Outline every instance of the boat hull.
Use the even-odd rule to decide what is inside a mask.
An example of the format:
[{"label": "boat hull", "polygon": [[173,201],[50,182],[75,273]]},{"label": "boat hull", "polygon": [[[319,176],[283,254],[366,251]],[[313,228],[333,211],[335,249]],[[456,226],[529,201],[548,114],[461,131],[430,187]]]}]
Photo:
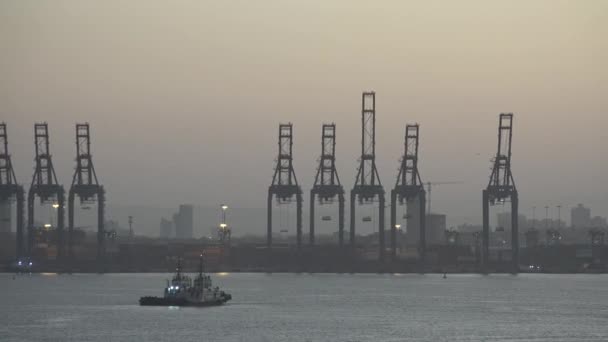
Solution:
[{"label": "boat hull", "polygon": [[217,306],[222,305],[232,298],[230,295],[226,295],[226,297],[212,301],[196,302],[189,301],[183,298],[150,297],[152,296],[140,297],[139,304],[142,306],[185,306],[196,307]]}]

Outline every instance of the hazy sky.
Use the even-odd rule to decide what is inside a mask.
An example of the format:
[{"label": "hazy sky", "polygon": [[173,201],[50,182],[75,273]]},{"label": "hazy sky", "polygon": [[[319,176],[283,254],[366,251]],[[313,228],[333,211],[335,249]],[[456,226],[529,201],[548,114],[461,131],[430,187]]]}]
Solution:
[{"label": "hazy sky", "polygon": [[465,181],[462,185],[437,186],[433,192],[433,209],[446,213],[454,220],[477,220],[481,215],[481,189],[487,184],[491,157],[495,153],[498,113],[515,112],[513,169],[521,200],[520,210],[529,216],[532,206],[589,204],[594,214],[608,215],[608,1],[285,1],[168,1],[0,0],[0,120],[7,121],[10,147],[19,182],[30,184],[33,165],[33,123],[46,120],[50,125],[51,147],[58,176],[67,189],[73,172],[75,152],[74,123],[87,121],[91,124],[95,167],[112,203],[174,207],[181,201],[211,206],[224,202],[243,207],[264,207],[277,151],[276,138],[278,122],[294,122],[296,174],[307,195],[311,186],[320,149],[321,123],[336,122],[338,170],[345,188],[352,188],[360,149],[360,97],[363,90],[377,91],[377,158],[381,179],[386,190],[394,185],[406,123],[418,122],[421,126],[420,172],[424,181]]}]

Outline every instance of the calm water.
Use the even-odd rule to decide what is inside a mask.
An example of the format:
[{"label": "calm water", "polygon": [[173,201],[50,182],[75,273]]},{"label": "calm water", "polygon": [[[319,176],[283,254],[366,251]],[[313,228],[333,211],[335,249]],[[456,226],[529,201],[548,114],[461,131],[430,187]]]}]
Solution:
[{"label": "calm water", "polygon": [[108,275],[43,275],[21,276],[14,280],[10,274],[0,274],[0,341],[608,341],[608,275],[490,275],[451,275],[445,280],[438,275],[236,274],[215,274],[215,283],[232,293],[233,300],[223,307],[189,308],[139,307],[136,300],[143,295],[160,295],[166,274]]}]

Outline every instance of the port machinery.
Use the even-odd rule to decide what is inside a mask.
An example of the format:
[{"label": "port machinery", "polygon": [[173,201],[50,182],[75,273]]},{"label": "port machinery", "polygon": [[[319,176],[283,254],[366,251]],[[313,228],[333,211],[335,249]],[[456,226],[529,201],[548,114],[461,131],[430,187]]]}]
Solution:
[{"label": "port machinery", "polygon": [[8,150],[8,144],[7,125],[3,121],[0,125],[0,204],[9,206],[12,201],[16,201],[16,256],[18,260],[26,256],[24,236],[24,210],[25,194],[23,186],[17,183],[14,170],[12,164],[11,156]]},{"label": "port machinery", "polygon": [[[337,196],[338,202],[338,242],[340,247],[343,247],[344,225],[344,189],[340,182],[335,163],[336,129],[336,124],[322,124],[322,129],[321,146],[322,150],[313,187],[310,191],[309,243],[312,247],[315,243],[315,199],[318,195],[319,205],[331,204]],[[332,217],[324,216],[321,220],[328,220]]]},{"label": "port machinery", "polygon": [[[74,223],[75,209],[75,196],[79,197],[81,205],[88,205],[97,201],[97,219],[98,223],[97,232],[97,259],[101,262],[105,255],[105,240],[108,235],[104,227],[105,195],[104,187],[99,182],[95,171],[90,148],[91,144],[90,133],[90,127],[88,123],[75,124],[76,142],[76,165],[68,197],[68,251],[70,259],[74,259],[73,246]],[[112,234],[107,237],[112,237]]]},{"label": "port machinery", "polygon": [[34,213],[35,215],[34,202],[37,195],[40,199],[41,204],[52,203],[53,207],[57,210],[57,225],[56,229],[57,237],[57,258],[64,258],[64,227],[65,193],[63,186],[58,183],[52,160],[50,149],[48,123],[35,123],[34,128],[35,156],[35,169],[28,195],[28,250],[32,250],[34,242]]},{"label": "port machinery", "polygon": [[[391,192],[391,211],[390,223],[391,241],[390,251],[392,260],[396,260],[396,243],[397,223],[396,219],[397,205],[405,205],[409,207],[414,201],[418,201],[418,213],[413,213],[419,217],[419,239],[418,243],[419,255],[419,259],[422,265],[424,264],[426,252],[426,193],[418,169],[419,131],[419,124],[407,124],[405,132],[404,154],[401,159],[399,171],[394,189]],[[408,218],[411,223],[411,217]]]},{"label": "port machinery", "polygon": [[267,246],[268,250],[272,250],[272,203],[273,197],[276,197],[278,205],[290,204],[295,196],[297,211],[296,217],[297,245],[299,251],[302,246],[302,205],[303,201],[302,190],[298,183],[293,165],[293,126],[290,122],[286,124],[279,124],[278,155],[273,176],[272,182],[268,189],[267,206]]},{"label": "port machinery", "polygon": [[361,144],[361,154],[355,184],[350,193],[350,244],[351,248],[355,249],[355,233],[356,201],[360,204],[373,204],[377,198],[379,209],[378,229],[379,237],[379,260],[384,262],[385,256],[384,215],[385,207],[385,192],[380,180],[376,165],[375,142],[376,102],[375,92],[362,92],[361,131],[362,135]]},{"label": "port machinery", "polygon": [[510,200],[511,206],[511,272],[516,274],[519,270],[519,251],[518,228],[518,209],[519,199],[511,169],[511,151],[513,127],[513,113],[502,113],[499,115],[498,142],[497,152],[494,158],[492,170],[488,185],[482,192],[483,216],[482,245],[482,266],[483,272],[487,271],[489,263],[489,210],[491,205],[503,204]]}]

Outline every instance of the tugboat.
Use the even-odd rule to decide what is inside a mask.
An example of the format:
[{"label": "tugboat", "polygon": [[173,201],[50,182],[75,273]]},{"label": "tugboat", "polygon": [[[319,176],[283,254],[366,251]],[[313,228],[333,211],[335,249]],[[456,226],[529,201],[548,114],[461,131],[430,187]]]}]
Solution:
[{"label": "tugboat", "polygon": [[210,306],[221,305],[232,299],[231,295],[220,290],[219,287],[213,287],[210,276],[204,273],[203,256],[201,253],[200,259],[199,272],[193,283],[191,278],[182,274],[181,261],[179,258],[175,274],[170,283],[167,279],[167,285],[164,290],[164,297],[159,297],[146,296],[140,298],[139,303],[143,306]]}]

